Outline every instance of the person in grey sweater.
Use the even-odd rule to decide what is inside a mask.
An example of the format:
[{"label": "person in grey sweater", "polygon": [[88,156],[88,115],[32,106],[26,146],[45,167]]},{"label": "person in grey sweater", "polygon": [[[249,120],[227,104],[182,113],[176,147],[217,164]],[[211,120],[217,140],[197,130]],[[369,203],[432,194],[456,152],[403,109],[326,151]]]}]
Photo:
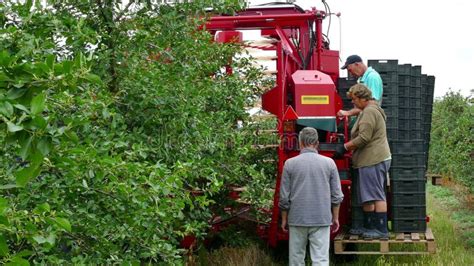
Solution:
[{"label": "person in grey sweater", "polygon": [[330,231],[336,232],[339,228],[339,207],[343,197],[339,175],[335,162],[331,159],[317,153],[318,139],[318,134],[315,128],[306,127],[300,131],[299,136],[300,154],[287,160],[284,166],[280,190],[279,206],[281,210],[281,229],[287,231],[286,226],[289,226],[289,265],[304,265],[307,244],[309,239],[312,265],[329,265],[329,255]]}]

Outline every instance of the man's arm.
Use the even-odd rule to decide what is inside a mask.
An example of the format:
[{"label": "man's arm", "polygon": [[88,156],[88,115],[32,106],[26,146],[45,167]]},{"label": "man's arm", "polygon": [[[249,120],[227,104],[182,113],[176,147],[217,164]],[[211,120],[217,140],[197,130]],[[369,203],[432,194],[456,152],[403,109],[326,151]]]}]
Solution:
[{"label": "man's arm", "polygon": [[289,197],[290,193],[290,177],[288,161],[287,163],[286,161],[283,170],[282,178],[280,186],[280,192],[279,205],[281,212],[282,221],[281,223],[281,227],[283,231],[286,231],[288,212],[288,211],[290,207]]},{"label": "man's arm", "polygon": [[337,115],[340,116],[354,116],[359,114],[362,110],[357,108],[353,108],[353,109],[347,111],[343,110],[338,111]]},{"label": "man's arm", "polygon": [[340,204],[336,204],[338,205],[332,205],[332,220],[331,231],[334,232],[338,231],[339,227],[340,227],[339,220],[339,216]]},{"label": "man's arm", "polygon": [[332,222],[331,231],[334,232],[338,230],[339,228],[339,213],[340,205],[344,197],[344,195],[342,192],[339,174],[337,168],[336,164],[332,160],[331,162],[331,167],[330,186],[331,196]]},{"label": "man's arm", "polygon": [[286,227],[287,225],[288,217],[287,219],[288,215],[288,211],[286,210],[281,210],[281,219],[282,217],[281,225],[281,229],[285,232],[287,231]]}]

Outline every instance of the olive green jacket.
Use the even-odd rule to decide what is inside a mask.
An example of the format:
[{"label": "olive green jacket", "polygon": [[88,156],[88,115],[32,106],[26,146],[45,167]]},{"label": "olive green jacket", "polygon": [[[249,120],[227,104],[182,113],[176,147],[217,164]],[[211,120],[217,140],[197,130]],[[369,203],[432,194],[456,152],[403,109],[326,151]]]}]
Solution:
[{"label": "olive green jacket", "polygon": [[382,108],[376,104],[368,104],[359,115],[351,132],[352,142],[356,147],[353,153],[352,159],[354,168],[358,168],[377,164],[391,158],[390,148],[389,148],[386,131],[386,115]]}]

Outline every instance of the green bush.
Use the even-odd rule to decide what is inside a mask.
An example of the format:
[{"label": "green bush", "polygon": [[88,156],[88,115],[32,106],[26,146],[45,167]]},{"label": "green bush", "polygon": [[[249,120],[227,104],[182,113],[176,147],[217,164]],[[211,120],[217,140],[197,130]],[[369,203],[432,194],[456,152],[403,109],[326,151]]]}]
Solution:
[{"label": "green bush", "polygon": [[[227,202],[227,184],[242,184],[250,174],[259,175],[259,171],[244,163],[251,143],[247,130],[236,129],[236,121],[248,119],[243,107],[252,103],[259,86],[260,71],[253,68],[248,60],[232,60],[241,48],[237,45],[213,43],[211,34],[198,30],[206,15],[204,7],[214,6],[215,10],[230,12],[241,5],[240,1],[228,1],[223,5],[207,1],[198,1],[171,6],[137,2],[128,9],[121,9],[121,1],[92,2],[70,0],[42,6],[39,1],[20,4],[8,1],[0,4],[1,42],[0,47],[0,138],[2,142],[0,164],[0,262],[13,264],[28,263],[58,264],[181,263],[184,252],[178,245],[185,235],[205,236],[211,216]],[[236,71],[228,76],[223,69],[232,66]]]},{"label": "green bush", "polygon": [[429,167],[430,171],[443,174],[456,179],[460,182],[468,187],[474,193],[474,166],[473,162],[474,154],[474,106],[471,98],[462,96],[459,92],[448,92],[445,96],[434,102],[429,157]]}]

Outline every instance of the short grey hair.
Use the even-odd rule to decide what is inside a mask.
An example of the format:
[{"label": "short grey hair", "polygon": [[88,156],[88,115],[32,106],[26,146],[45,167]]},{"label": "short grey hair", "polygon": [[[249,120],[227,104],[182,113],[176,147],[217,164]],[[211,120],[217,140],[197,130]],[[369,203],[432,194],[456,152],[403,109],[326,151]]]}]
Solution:
[{"label": "short grey hair", "polygon": [[311,127],[306,127],[302,129],[299,134],[299,141],[306,147],[312,145],[316,145],[318,142],[318,134],[317,130]]}]

